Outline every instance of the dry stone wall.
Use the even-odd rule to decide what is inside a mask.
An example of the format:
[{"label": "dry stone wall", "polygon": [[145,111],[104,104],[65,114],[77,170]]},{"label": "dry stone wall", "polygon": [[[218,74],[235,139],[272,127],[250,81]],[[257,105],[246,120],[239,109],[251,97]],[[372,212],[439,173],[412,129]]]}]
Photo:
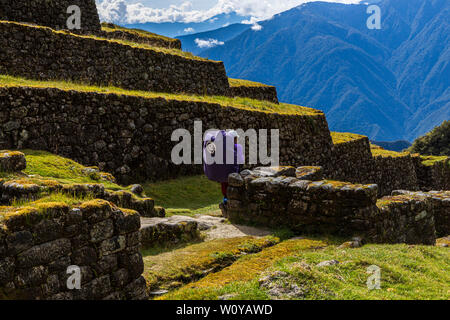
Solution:
[{"label": "dry stone wall", "polygon": [[313,115],[283,115],[249,111],[202,102],[192,102],[118,95],[68,91],[46,88],[10,87],[12,88],[0,88],[0,149],[17,149],[26,148],[38,150],[45,150],[68,157],[86,165],[94,165],[107,172],[114,174],[120,182],[127,184],[148,179],[155,180],[202,172],[202,165],[174,165],[171,159],[171,149],[177,142],[170,143],[172,134],[175,129],[183,128],[194,134],[194,120],[203,120],[203,131],[214,128],[228,129],[232,127],[236,129],[280,129],[280,164],[319,165],[325,159],[331,157],[331,140],[325,116],[320,113]]},{"label": "dry stone wall", "polygon": [[437,161],[431,164],[424,164],[424,159],[418,156],[414,158],[414,162],[416,170],[416,174],[418,181],[419,189],[423,191],[440,190],[450,190],[450,158],[441,161]]},{"label": "dry stone wall", "polygon": [[262,176],[256,171],[245,170],[240,174],[231,174],[229,180],[228,197],[229,199],[224,213],[233,222],[249,222],[271,227],[287,227],[297,232],[320,233],[346,235],[351,235],[358,232],[362,233],[368,230],[370,226],[370,216],[376,212],[374,207],[377,197],[377,185],[353,185],[349,183],[340,183],[323,180],[319,181],[300,180],[294,176]]},{"label": "dry stone wall", "polygon": [[[95,200],[83,204],[76,208],[70,208],[66,205],[56,203],[37,208],[26,208],[2,217],[0,224],[0,299],[76,300],[123,299],[147,299],[145,279],[141,275],[143,271],[143,260],[139,250],[139,238],[140,218],[138,212],[121,210],[102,200]],[[68,290],[67,281],[71,274],[67,272],[69,266],[79,266],[81,273],[81,289]]]},{"label": "dry stone wall", "polygon": [[[448,193],[431,193],[424,195],[409,193],[399,196],[387,197],[377,200],[378,189],[377,185],[355,185],[349,183],[325,180],[320,181],[300,180],[294,174],[290,176],[273,174],[268,174],[269,170],[252,170],[246,170],[238,174],[233,174],[229,176],[228,203],[222,207],[224,215],[236,223],[251,223],[274,228],[286,227],[299,232],[343,235],[350,236],[354,235],[363,236],[366,240],[381,243],[435,244],[437,229],[439,234],[450,234],[449,206],[450,196]],[[299,168],[297,172],[305,170]]]},{"label": "dry stone wall", "polygon": [[100,23],[95,2],[95,0],[0,0],[0,20],[6,20],[31,23],[50,27],[54,29],[67,29],[67,20],[72,14],[67,12],[68,6],[76,5],[81,9],[81,30],[93,31],[100,30]]},{"label": "dry stone wall", "polygon": [[450,231],[450,191],[441,191],[419,192],[404,191],[400,190],[393,191],[393,196],[401,195],[410,197],[415,198],[427,198],[432,204],[435,211],[434,217],[436,228],[436,232],[438,237],[444,237],[449,235]]},{"label": "dry stone wall", "polygon": [[413,191],[421,190],[425,191],[436,190],[450,190],[450,159],[435,162],[429,165],[423,165],[424,159],[417,155],[403,154],[405,155],[392,156],[372,155],[370,143],[367,137],[361,139],[357,139],[343,143],[338,143],[333,146],[333,160],[326,167],[326,177],[336,180],[367,184],[374,183],[379,185],[379,197],[390,195],[395,190],[401,189]]},{"label": "dry stone wall", "polygon": [[327,165],[327,176],[333,179],[341,181],[346,181],[354,183],[365,183],[369,182],[376,183],[381,181],[379,174],[375,172],[374,167],[375,167],[374,162],[370,148],[369,138],[365,137],[364,138],[352,140],[348,142],[334,144],[333,149],[333,156],[332,161],[328,167]]},{"label": "dry stone wall", "polygon": [[270,86],[260,86],[256,87],[246,86],[231,86],[229,90],[229,95],[233,97],[246,97],[254,99],[259,100],[267,101],[275,103],[279,103],[276,87]]},{"label": "dry stone wall", "polygon": [[182,56],[144,48],[134,47],[107,40],[99,40],[91,37],[79,36],[67,33],[57,32],[49,28],[28,26],[11,22],[0,22],[0,74],[5,74],[40,80],[63,80],[101,86],[114,86],[127,89],[160,92],[204,94],[215,95],[226,95],[230,87],[223,62],[219,62],[186,58]]},{"label": "dry stone wall", "polygon": [[113,24],[108,23],[104,23],[101,25],[112,30],[106,31],[102,29],[102,31],[96,31],[94,34],[99,36],[103,38],[112,39],[116,39],[130,41],[136,43],[146,44],[151,46],[160,47],[171,49],[175,49],[182,50],[182,45],[180,40],[160,37],[156,34],[154,37],[150,36],[146,36],[141,34],[137,32],[132,29],[124,29],[120,28]]}]

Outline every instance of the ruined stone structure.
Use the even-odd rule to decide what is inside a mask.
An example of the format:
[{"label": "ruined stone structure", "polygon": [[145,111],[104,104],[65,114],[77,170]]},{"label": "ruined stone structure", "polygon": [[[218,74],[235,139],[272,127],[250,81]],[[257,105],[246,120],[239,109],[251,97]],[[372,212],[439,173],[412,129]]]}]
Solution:
[{"label": "ruined stone structure", "polygon": [[[299,107],[298,112],[285,113],[267,112],[264,102],[248,100],[239,105],[222,102],[234,97],[249,97],[278,104],[276,88],[237,80],[230,85],[223,63],[193,57],[181,52],[180,42],[148,37],[130,31],[101,29],[93,0],[44,0],[24,1],[0,0],[0,74],[44,81],[53,80],[124,89],[119,94],[103,89],[70,85],[51,88],[58,84],[34,85],[11,84],[6,78],[0,87],[0,149],[24,149],[47,150],[110,173],[95,172],[105,181],[113,181],[115,175],[122,184],[202,173],[201,165],[174,165],[171,158],[171,138],[174,130],[184,128],[194,134],[194,121],[203,121],[203,129],[278,129],[280,136],[280,164],[295,167],[250,169],[230,176],[229,201],[223,212],[232,221],[275,227],[284,226],[299,232],[361,236],[368,241],[386,243],[434,244],[437,237],[450,234],[450,192],[430,190],[450,190],[450,160],[425,158],[418,155],[385,152],[370,144],[367,137],[330,133],[325,115],[320,111]],[[0,179],[0,205],[10,205],[17,200],[37,200],[44,191],[81,196],[89,195],[99,199],[74,206],[57,203],[35,203],[29,207],[5,207],[0,215],[0,299],[147,299],[140,246],[196,238],[199,227],[196,222],[154,218],[164,216],[164,210],[156,207],[152,199],[135,196],[132,192],[106,190],[102,184],[64,184],[54,181],[41,182]],[[27,161],[19,151],[0,152],[0,170],[3,174],[25,170]],[[56,29],[65,29],[67,7],[74,4],[82,8],[82,30],[77,34]],[[67,286],[67,268],[72,265],[80,265],[83,279],[82,290],[70,290]],[[246,109],[249,103],[262,105],[258,111]],[[147,221],[140,232],[140,216],[153,218]],[[211,95],[224,96],[212,100]]]},{"label": "ruined stone structure", "polygon": [[72,14],[67,12],[69,7],[75,5],[79,7],[81,11],[81,29],[87,31],[95,31],[100,30],[100,23],[95,2],[95,0],[0,0],[0,20],[16,21],[36,24],[53,28],[58,30],[63,29],[67,29],[67,20]]},{"label": "ruined stone structure", "polygon": [[[281,174],[258,170],[246,170],[239,174],[230,174],[228,193],[229,200],[223,211],[224,215],[234,222],[254,223],[275,228],[283,226],[299,232],[342,235],[349,236],[355,235],[362,236],[369,241],[382,243],[435,244],[437,230],[439,234],[450,234],[449,206],[450,196],[449,192],[424,194],[402,192],[398,191],[395,196],[377,199],[378,189],[377,184],[362,185],[326,180],[317,181],[305,180],[305,175],[290,174],[284,167]],[[304,170],[300,168],[297,172]]]},{"label": "ruined stone structure", "polygon": [[256,87],[246,86],[231,86],[229,91],[229,95],[233,97],[247,97],[258,100],[269,101],[274,103],[278,103],[278,97],[276,88],[272,86],[260,86]]},{"label": "ruined stone structure", "polygon": [[[38,208],[23,208],[6,216],[0,223],[0,299],[147,299],[145,280],[141,276],[143,269],[143,261],[139,249],[139,239],[140,217],[136,211],[123,211],[113,206],[107,201],[95,200],[73,208],[57,203],[50,203]],[[72,273],[67,273],[68,267],[73,265],[80,266],[82,286],[80,290],[70,290],[66,282]]]}]

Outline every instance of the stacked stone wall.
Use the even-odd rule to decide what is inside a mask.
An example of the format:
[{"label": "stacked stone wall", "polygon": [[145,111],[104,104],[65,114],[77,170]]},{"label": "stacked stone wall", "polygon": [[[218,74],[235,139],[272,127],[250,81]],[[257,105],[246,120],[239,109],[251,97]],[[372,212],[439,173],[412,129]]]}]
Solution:
[{"label": "stacked stone wall", "polygon": [[[26,208],[0,216],[0,299],[74,300],[125,299],[147,299],[145,279],[141,276],[143,269],[143,260],[139,250],[140,246],[139,238],[140,218],[138,212],[121,210],[102,200],[96,200],[82,204],[75,208],[70,208],[66,205],[58,203],[51,203],[35,208]],[[74,271],[67,272],[70,265],[79,267],[81,278],[81,289],[70,290],[67,281]]]},{"label": "stacked stone wall", "polygon": [[377,201],[378,185],[357,185],[349,183],[325,180],[321,181],[300,180],[293,176],[269,176],[266,169],[263,176],[260,170],[246,170],[239,174],[233,174],[229,176],[228,201],[222,212],[234,223],[251,223],[273,228],[286,227],[298,232],[343,235],[359,235],[372,242],[386,243],[435,244],[437,229],[439,235],[450,233],[449,205],[450,195],[446,193],[431,193],[424,195],[414,193],[385,197]]},{"label": "stacked stone wall", "polygon": [[284,115],[250,111],[203,102],[193,102],[96,93],[69,91],[47,88],[10,87],[12,88],[0,88],[0,149],[24,149],[45,150],[68,157],[85,165],[94,165],[107,172],[114,174],[121,183],[128,184],[137,181],[164,179],[203,172],[201,165],[175,165],[171,160],[172,149],[178,142],[169,143],[174,130],[181,128],[187,129],[193,136],[195,120],[203,120],[203,131],[214,128],[229,129],[279,129],[280,139],[280,164],[319,165],[323,160],[331,157],[331,140],[325,116],[321,113],[310,115]]},{"label": "stacked stone wall", "polygon": [[91,31],[101,30],[100,23],[95,2],[95,0],[0,0],[0,20],[4,20],[31,23],[50,27],[54,29],[67,29],[67,20],[73,13],[67,13],[68,8],[73,5],[77,5],[81,11],[81,29]]},{"label": "stacked stone wall", "polygon": [[154,37],[150,36],[143,35],[136,31],[132,29],[125,29],[119,28],[115,25],[106,23],[101,25],[108,28],[115,30],[110,30],[106,31],[102,29],[101,31],[96,31],[94,34],[99,36],[103,38],[112,39],[124,40],[148,45],[157,47],[161,47],[171,49],[176,49],[181,50],[182,46],[181,41],[177,39],[168,39],[155,35]]},{"label": "stacked stone wall", "polygon": [[[333,155],[332,160],[329,164],[325,166],[327,178],[355,183],[370,184],[374,183],[379,186],[378,193],[379,197],[390,195],[394,190],[401,189],[414,191],[419,189],[423,186],[418,179],[416,172],[416,157],[409,155],[393,156],[373,156],[371,150],[369,139],[365,138],[357,139],[342,143],[335,144],[333,147]],[[440,172],[436,171],[436,179],[442,179]],[[431,171],[424,174],[427,177],[432,175]]]},{"label": "stacked stone wall", "polygon": [[423,191],[438,190],[450,190],[450,158],[427,165],[426,165],[421,157],[418,156],[414,158],[414,163],[419,186],[419,189]]},{"label": "stacked stone wall", "polygon": [[229,95],[233,97],[246,97],[254,99],[259,100],[267,101],[275,103],[279,103],[278,98],[276,87],[270,86],[260,86],[256,87],[244,86],[231,86],[229,90]]},{"label": "stacked stone wall", "polygon": [[204,95],[226,95],[229,88],[228,80],[223,63],[201,59],[187,58],[180,55],[139,47],[127,45],[109,40],[102,40],[96,38],[55,31],[45,27],[34,27],[11,22],[0,22],[0,74],[5,74],[39,80],[63,80],[93,85],[121,87],[127,89],[160,92],[179,93],[183,92]]}]

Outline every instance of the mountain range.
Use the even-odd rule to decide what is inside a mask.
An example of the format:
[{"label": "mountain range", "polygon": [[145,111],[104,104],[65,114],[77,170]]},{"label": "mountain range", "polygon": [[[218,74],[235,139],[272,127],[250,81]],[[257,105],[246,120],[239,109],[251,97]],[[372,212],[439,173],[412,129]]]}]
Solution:
[{"label": "mountain range", "polygon": [[235,24],[239,24],[243,21],[252,19],[250,16],[241,16],[234,12],[226,13],[220,14],[200,22],[153,22],[130,24],[120,24],[125,27],[130,28],[136,28],[155,33],[169,37],[176,37],[191,34],[204,32],[223,28]]},{"label": "mountain range", "polygon": [[196,38],[219,39],[220,45],[203,50],[188,48],[203,57],[224,61],[229,75],[234,78],[241,78],[265,83],[277,86],[281,101],[322,109],[326,113],[331,130],[353,132],[368,135],[370,139],[380,141],[413,140],[450,118],[450,25],[450,0],[384,0],[376,3],[381,9],[381,30],[367,28],[366,22],[370,15],[367,11],[367,4],[350,5],[322,2],[307,3],[277,15],[270,19],[259,23],[261,29],[243,28],[220,39],[218,35],[228,32],[225,28],[202,35],[194,34],[182,40],[189,46]]}]

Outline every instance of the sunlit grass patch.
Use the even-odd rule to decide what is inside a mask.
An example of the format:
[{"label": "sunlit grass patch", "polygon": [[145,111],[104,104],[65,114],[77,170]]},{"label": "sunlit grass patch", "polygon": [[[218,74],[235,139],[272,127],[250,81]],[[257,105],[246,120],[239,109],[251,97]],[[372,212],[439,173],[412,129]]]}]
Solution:
[{"label": "sunlit grass patch", "polygon": [[209,180],[203,175],[199,176],[183,177],[176,179],[152,183],[145,183],[143,186],[146,194],[154,199],[156,204],[165,208],[168,215],[174,214],[183,215],[190,215],[206,213],[217,210],[219,204],[222,200],[222,196],[220,184]]},{"label": "sunlit grass patch", "polygon": [[403,157],[407,157],[411,155],[409,152],[398,152],[394,151],[386,150],[379,146],[372,144],[371,145],[371,152],[374,157],[381,157],[385,158],[389,157],[394,158]]},{"label": "sunlit grass patch", "polygon": [[150,291],[159,288],[168,288],[180,286],[183,283],[194,281],[201,278],[213,270],[217,271],[231,264],[244,253],[253,253],[261,250],[278,242],[278,239],[273,237],[258,238],[248,237],[239,237],[241,238],[221,239],[195,244],[168,252],[158,254],[159,252],[154,249],[143,251],[145,268],[143,276],[146,280]]},{"label": "sunlit grass patch", "polygon": [[333,143],[333,144],[337,144],[346,143],[352,141],[363,139],[369,139],[365,136],[361,135],[352,133],[332,132],[331,131],[331,135]]},{"label": "sunlit grass patch", "polygon": [[[450,249],[427,246],[389,245],[368,245],[354,249],[340,249],[331,245],[319,250],[304,249],[300,250],[279,250],[282,246],[291,247],[284,242],[255,255],[242,258],[231,266],[217,273],[209,275],[197,282],[185,286],[161,298],[164,299],[215,299],[226,294],[231,295],[233,299],[273,299],[269,291],[257,282],[263,275],[281,271],[284,276],[276,281],[282,286],[295,286],[300,289],[298,295],[289,299],[320,300],[324,299],[349,300],[371,299],[384,300],[407,299],[437,299],[446,300],[450,299]],[[381,290],[370,290],[367,286],[367,280],[371,275],[368,271],[368,266],[378,266],[381,271]],[[339,264],[322,267],[317,266],[321,261],[338,260]]]},{"label": "sunlit grass patch", "polygon": [[259,253],[253,255],[245,256],[237,261],[235,263],[219,272],[213,273],[196,282],[187,285],[167,295],[162,297],[162,299],[189,300],[216,299],[221,295],[227,293],[227,290],[223,288],[228,285],[233,285],[237,282],[241,283],[254,281],[259,275],[274,264],[277,260],[287,256],[302,252],[304,250],[312,250],[325,247],[325,242],[303,239],[305,240],[288,240],[272,247],[266,249]]},{"label": "sunlit grass patch", "polygon": [[229,85],[232,87],[241,87],[239,86],[248,87],[269,87],[271,86],[262,83],[250,81],[248,80],[239,79],[235,79],[229,78]]}]

